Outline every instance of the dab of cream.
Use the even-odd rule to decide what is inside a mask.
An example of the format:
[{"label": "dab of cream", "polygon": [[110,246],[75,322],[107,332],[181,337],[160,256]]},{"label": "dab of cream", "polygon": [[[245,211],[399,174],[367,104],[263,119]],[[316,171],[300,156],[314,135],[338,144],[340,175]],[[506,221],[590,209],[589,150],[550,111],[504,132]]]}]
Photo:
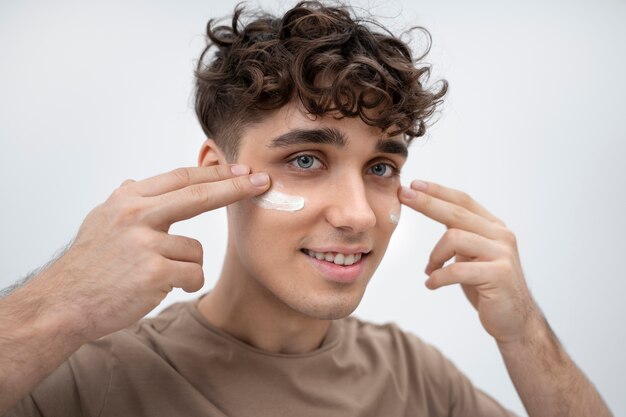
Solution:
[{"label": "dab of cream", "polygon": [[302,209],[304,206],[304,198],[299,196],[294,196],[286,194],[274,190],[270,190],[259,196],[253,197],[252,201],[259,206],[266,209],[270,209],[293,212]]},{"label": "dab of cream", "polygon": [[397,203],[393,209],[389,211],[389,220],[392,224],[397,225],[398,225],[400,217],[400,211],[401,207],[399,203]]}]

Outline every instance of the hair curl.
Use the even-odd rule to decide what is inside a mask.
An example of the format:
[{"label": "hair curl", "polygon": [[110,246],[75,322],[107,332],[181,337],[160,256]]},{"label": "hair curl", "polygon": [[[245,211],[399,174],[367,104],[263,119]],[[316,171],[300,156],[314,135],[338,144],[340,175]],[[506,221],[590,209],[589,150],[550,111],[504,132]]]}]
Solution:
[{"label": "hair curl", "polygon": [[[200,57],[195,72],[195,111],[205,134],[215,140],[230,161],[237,160],[239,138],[242,130],[248,124],[260,121],[268,111],[280,108],[297,96],[311,115],[321,115],[337,109],[344,117],[359,117],[369,125],[378,127],[392,135],[403,134],[407,142],[425,134],[427,121],[441,102],[448,89],[448,82],[442,79],[439,91],[431,91],[422,85],[430,77],[430,66],[416,66],[429,53],[431,41],[430,33],[425,28],[415,27],[408,30],[421,29],[428,35],[428,46],[422,55],[413,60],[409,46],[375,21],[355,16],[352,8],[345,5],[327,6],[318,1],[301,1],[280,18],[264,12],[244,14],[244,7],[241,2],[235,7],[230,26],[215,26],[215,19],[208,20],[206,31],[207,44]],[[208,62],[204,62],[213,47],[218,48]]]}]

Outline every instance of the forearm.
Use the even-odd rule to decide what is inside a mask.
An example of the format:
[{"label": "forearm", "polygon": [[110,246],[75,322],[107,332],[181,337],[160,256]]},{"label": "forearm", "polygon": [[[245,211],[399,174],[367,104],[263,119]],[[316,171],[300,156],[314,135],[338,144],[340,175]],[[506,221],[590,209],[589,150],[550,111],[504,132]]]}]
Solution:
[{"label": "forearm", "polygon": [[522,341],[498,345],[509,374],[520,397],[530,417],[570,416],[568,417],[585,416],[610,417],[612,414],[598,392],[565,351],[543,317],[538,316],[534,318],[527,337]]},{"label": "forearm", "polygon": [[48,306],[45,297],[37,294],[45,294],[39,287],[39,283],[32,281],[0,300],[0,415],[2,415],[21,400],[75,351],[81,346],[82,340],[75,325],[77,321],[72,319],[66,306]]}]

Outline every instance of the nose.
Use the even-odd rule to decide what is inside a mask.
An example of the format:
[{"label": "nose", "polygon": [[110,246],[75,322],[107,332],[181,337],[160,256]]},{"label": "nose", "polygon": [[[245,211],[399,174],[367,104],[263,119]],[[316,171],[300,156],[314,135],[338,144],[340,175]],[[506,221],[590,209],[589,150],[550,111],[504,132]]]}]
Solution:
[{"label": "nose", "polygon": [[363,181],[361,177],[357,178],[345,178],[335,184],[335,192],[329,196],[329,203],[326,210],[326,217],[328,222],[336,228],[347,229],[356,233],[365,231],[373,227],[376,223],[376,216],[369,203]]}]

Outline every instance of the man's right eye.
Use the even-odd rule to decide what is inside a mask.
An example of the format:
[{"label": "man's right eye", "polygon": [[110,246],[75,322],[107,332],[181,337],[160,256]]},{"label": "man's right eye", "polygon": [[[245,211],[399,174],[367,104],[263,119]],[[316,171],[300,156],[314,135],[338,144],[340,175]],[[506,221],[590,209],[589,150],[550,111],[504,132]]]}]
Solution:
[{"label": "man's right eye", "polygon": [[316,157],[312,155],[305,154],[303,155],[299,155],[294,158],[289,162],[296,168],[300,170],[308,170],[321,168],[322,165],[320,160]]}]

